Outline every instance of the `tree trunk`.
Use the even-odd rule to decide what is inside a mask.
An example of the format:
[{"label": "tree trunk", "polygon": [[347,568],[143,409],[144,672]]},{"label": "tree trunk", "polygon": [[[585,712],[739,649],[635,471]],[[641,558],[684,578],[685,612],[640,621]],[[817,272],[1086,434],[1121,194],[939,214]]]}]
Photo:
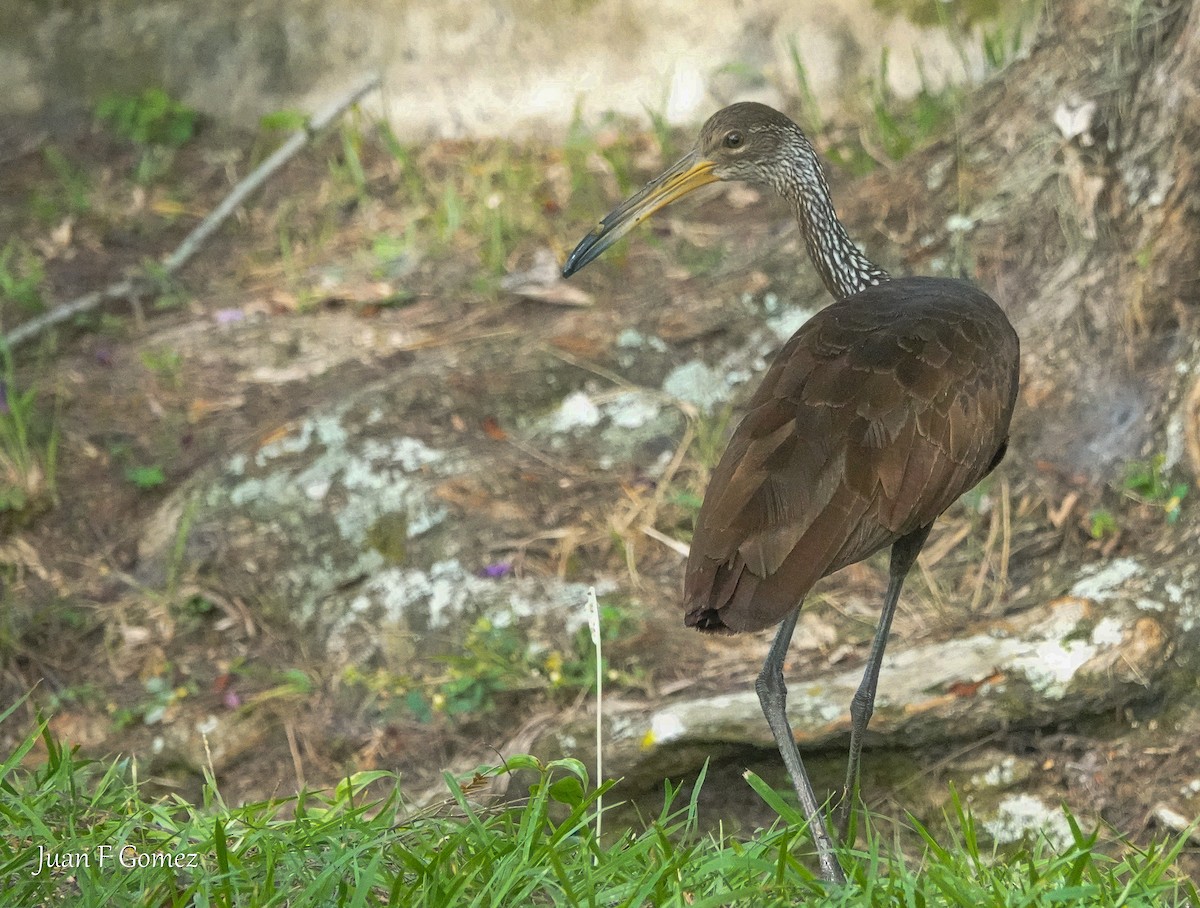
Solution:
[{"label": "tree trunk", "polygon": [[1012,449],[1018,463],[1047,467],[1064,477],[1120,481],[1125,463],[1165,455],[1165,468],[1179,470],[1195,487],[1200,471],[1200,161],[1200,10],[1191,1],[1127,3],[1116,0],[1063,0],[1054,4],[1031,52],[978,93],[957,136],[929,149],[910,165],[870,180],[858,204],[884,213],[878,227],[888,234],[947,236],[929,247],[927,259],[908,263],[914,271],[928,270],[929,260],[955,248],[945,225],[931,221],[948,208],[936,204],[906,217],[879,199],[928,199],[936,173],[949,173],[939,190],[972,225],[968,244],[974,263],[960,261],[1009,310],[1023,341],[1023,389]]}]

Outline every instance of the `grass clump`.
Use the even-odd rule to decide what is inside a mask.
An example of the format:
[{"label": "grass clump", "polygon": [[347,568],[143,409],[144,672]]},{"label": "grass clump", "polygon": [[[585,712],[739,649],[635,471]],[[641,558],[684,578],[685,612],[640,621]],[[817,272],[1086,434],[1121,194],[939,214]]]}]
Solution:
[{"label": "grass clump", "polygon": [[1186,482],[1173,481],[1165,467],[1166,455],[1158,454],[1146,461],[1131,462],[1126,467],[1126,476],[1122,487],[1125,494],[1137,502],[1162,510],[1168,522],[1174,524],[1179,518],[1183,501],[1191,489]]},{"label": "grass clump", "polygon": [[[949,835],[940,837],[914,822],[918,846],[907,853],[867,824],[864,847],[840,853],[851,883],[844,891],[830,891],[812,874],[807,837],[795,809],[756,776],[746,779],[779,815],[772,827],[745,838],[699,832],[697,803],[703,772],[685,803],[669,783],[663,811],[639,829],[625,829],[598,839],[593,831],[599,798],[617,784],[609,780],[594,789],[582,764],[569,758],[546,763],[529,756],[511,756],[503,766],[485,766],[461,778],[446,774],[446,800],[418,811],[405,803],[392,773],[375,771],[352,774],[333,789],[235,806],[226,804],[210,774],[198,805],[173,797],[150,799],[138,784],[136,761],[87,761],[55,739],[44,721],[0,764],[0,884],[10,907],[56,904],[248,905],[443,906],[447,905],[678,906],[981,906],[1181,906],[1197,904],[1197,891],[1173,866],[1188,836],[1147,848],[1101,846],[1099,833],[1086,833],[1068,813],[1073,842],[1057,851],[1041,839],[1004,854],[982,848],[972,815],[955,799]],[[499,780],[528,793],[493,806],[480,806],[481,794]],[[30,759],[40,743],[45,756]]]},{"label": "grass clump", "polygon": [[38,313],[44,309],[42,290],[45,279],[44,267],[38,256],[26,245],[15,239],[9,239],[0,250],[0,302],[4,307],[0,314],[11,304],[15,306],[20,314]]},{"label": "grass clump", "polygon": [[141,146],[159,145],[177,148],[187,143],[195,134],[198,116],[195,110],[174,99],[160,88],[149,88],[136,95],[108,94],[96,105],[96,117],[111,127],[115,133]]},{"label": "grass clump", "polygon": [[57,465],[58,431],[54,421],[47,429],[37,405],[37,388],[18,389],[12,355],[7,345],[0,341],[0,528],[24,521],[50,507],[54,500]]},{"label": "grass clump", "polygon": [[[1191,489],[1190,485],[1174,476],[1174,471],[1166,467],[1166,455],[1157,453],[1148,459],[1126,462],[1124,469],[1124,477],[1119,483],[1109,482],[1110,487],[1120,496],[1117,510],[1102,506],[1093,509],[1087,516],[1087,529],[1092,539],[1101,540],[1116,536],[1123,528],[1123,518],[1132,518],[1140,511],[1141,518],[1162,516],[1169,525],[1177,523]],[[1132,511],[1125,505],[1133,501]]]},{"label": "grass clump", "polygon": [[193,139],[197,131],[199,119],[198,112],[172,97],[161,88],[149,88],[136,95],[111,93],[101,99],[95,109],[96,118],[107,126],[117,135],[135,144],[141,150],[134,172],[134,181],[144,184],[155,182],[166,174],[174,160],[174,152]]},{"label": "grass clump", "polygon": [[[410,675],[397,674],[382,668],[368,673],[351,666],[342,675],[343,682],[360,688],[383,704],[402,707],[404,712],[423,723],[433,723],[437,717],[468,720],[516,706],[531,695],[543,694],[563,705],[592,687],[597,670],[597,657],[586,627],[579,628],[567,644],[560,647],[531,647],[527,638],[515,627],[497,624],[482,616],[463,629],[452,651],[432,659],[428,670]],[[623,605],[608,603],[599,606],[605,644],[633,635],[639,625],[632,612]],[[640,680],[638,667],[622,659],[615,663],[603,659],[600,668],[605,678],[622,686],[636,687]]]}]

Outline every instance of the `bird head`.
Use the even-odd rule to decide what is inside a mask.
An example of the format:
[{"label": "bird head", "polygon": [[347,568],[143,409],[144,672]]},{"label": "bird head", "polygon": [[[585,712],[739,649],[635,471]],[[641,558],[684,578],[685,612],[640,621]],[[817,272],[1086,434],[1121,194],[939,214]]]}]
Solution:
[{"label": "bird head", "polygon": [[789,118],[768,106],[752,102],[741,102],[729,106],[712,115],[702,128],[695,146],[679,161],[603,218],[591,232],[583,238],[568,258],[563,270],[564,277],[569,277],[596,258],[632,229],[658,210],[700,187],[716,181],[743,181],[777,188],[788,171],[780,164],[813,158],[811,147],[799,129]]}]

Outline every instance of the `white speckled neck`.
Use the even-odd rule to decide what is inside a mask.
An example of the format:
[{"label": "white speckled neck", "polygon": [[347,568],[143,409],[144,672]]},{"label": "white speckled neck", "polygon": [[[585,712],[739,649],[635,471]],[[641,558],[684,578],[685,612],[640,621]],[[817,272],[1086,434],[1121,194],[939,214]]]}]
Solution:
[{"label": "white speckled neck", "polygon": [[790,140],[792,166],[779,168],[775,173],[772,185],[776,192],[792,204],[811,260],[826,287],[835,298],[842,299],[890,279],[889,274],[869,260],[851,239],[837,215],[823,171],[814,149],[798,128]]}]

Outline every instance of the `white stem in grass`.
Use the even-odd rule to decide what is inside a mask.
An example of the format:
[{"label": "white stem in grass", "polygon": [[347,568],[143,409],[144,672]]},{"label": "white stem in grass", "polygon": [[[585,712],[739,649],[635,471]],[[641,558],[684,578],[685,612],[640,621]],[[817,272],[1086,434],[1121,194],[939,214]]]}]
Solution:
[{"label": "white stem in grass", "polygon": [[[600,786],[602,779],[602,706],[603,660],[598,603],[594,586],[588,588],[586,607],[588,623],[592,641],[596,651],[596,673],[595,680],[596,690],[595,695],[596,701],[595,712],[596,720],[595,729],[596,773],[595,784]],[[602,797],[598,797],[596,804],[596,832],[597,842],[600,838],[602,822]]]}]

